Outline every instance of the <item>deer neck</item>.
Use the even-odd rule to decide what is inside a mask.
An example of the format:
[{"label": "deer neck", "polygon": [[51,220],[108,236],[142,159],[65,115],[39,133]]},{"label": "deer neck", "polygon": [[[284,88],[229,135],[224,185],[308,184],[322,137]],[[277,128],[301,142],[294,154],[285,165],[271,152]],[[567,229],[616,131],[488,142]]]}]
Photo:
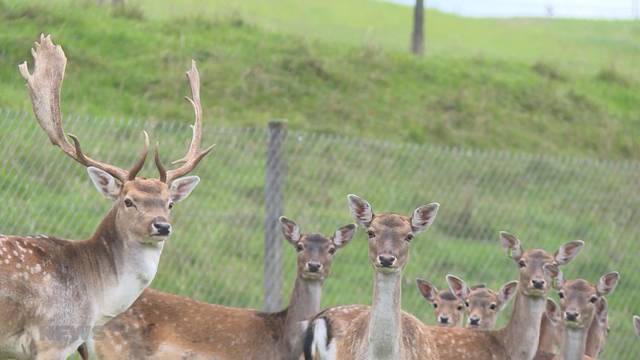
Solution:
[{"label": "deer neck", "polygon": [[118,230],[116,224],[117,209],[113,208],[103,220],[91,239],[85,242],[86,254],[89,267],[87,282],[93,285],[96,296],[98,324],[102,324],[126,310],[152,281],[156,273],[160,256],[163,246],[163,242],[151,244],[140,242],[131,235]]},{"label": "deer neck", "polygon": [[402,276],[401,272],[385,274],[376,271],[374,274],[374,295],[368,329],[368,359],[377,360],[387,359],[389,360],[401,358],[401,323],[400,319],[401,315],[401,280]]},{"label": "deer neck", "polygon": [[322,285],[322,280],[310,280],[304,279],[300,276],[297,276],[287,310],[283,328],[284,339],[289,351],[297,353],[298,355],[302,354],[302,339],[306,323],[308,320],[320,311],[320,305]]},{"label": "deer neck", "polygon": [[540,334],[539,338],[538,351],[542,352],[553,353],[555,352],[554,346],[556,337],[555,328],[553,324],[546,315],[542,315]]},{"label": "deer neck", "polygon": [[561,350],[563,360],[582,360],[585,353],[586,343],[586,329],[575,329],[564,325],[564,338],[562,352]]},{"label": "deer neck", "polygon": [[514,302],[514,306],[511,318],[508,324],[502,331],[501,337],[506,351],[512,359],[530,360],[534,357],[538,346],[542,316],[545,310],[546,297],[536,297],[524,295],[519,289]]}]

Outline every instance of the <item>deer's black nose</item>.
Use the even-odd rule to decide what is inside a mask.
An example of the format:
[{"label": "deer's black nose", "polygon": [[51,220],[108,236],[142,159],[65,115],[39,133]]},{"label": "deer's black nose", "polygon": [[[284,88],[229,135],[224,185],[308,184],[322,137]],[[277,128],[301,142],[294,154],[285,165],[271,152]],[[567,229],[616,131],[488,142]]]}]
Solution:
[{"label": "deer's black nose", "polygon": [[543,280],[531,280],[532,284],[535,289],[543,289],[545,284],[545,281]]},{"label": "deer's black nose", "polygon": [[396,259],[396,257],[391,255],[379,255],[378,257],[379,263],[380,261],[381,266],[386,267],[392,267]]},{"label": "deer's black nose", "polygon": [[566,320],[569,321],[575,321],[578,319],[579,315],[579,313],[575,312],[566,312],[565,315]]},{"label": "deer's black nose", "polygon": [[319,263],[315,262],[308,262],[307,265],[308,271],[314,273],[318,272],[321,268],[323,266]]},{"label": "deer's black nose", "polygon": [[444,324],[448,324],[449,320],[450,319],[446,316],[440,316],[439,319],[440,323]]},{"label": "deer's black nose", "polygon": [[170,223],[164,222],[154,222],[153,225],[154,231],[155,229],[155,234],[160,235],[169,235],[171,231],[171,227]]},{"label": "deer's black nose", "polygon": [[478,326],[480,322],[480,319],[478,318],[469,318],[469,324],[474,326]]}]

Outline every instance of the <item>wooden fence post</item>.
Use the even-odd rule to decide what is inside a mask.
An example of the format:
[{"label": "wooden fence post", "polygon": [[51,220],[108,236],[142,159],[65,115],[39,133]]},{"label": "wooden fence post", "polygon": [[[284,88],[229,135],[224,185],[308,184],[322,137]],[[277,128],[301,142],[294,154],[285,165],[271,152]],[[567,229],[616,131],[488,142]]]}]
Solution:
[{"label": "wooden fence post", "polygon": [[422,55],[424,52],[424,0],[416,0],[414,9],[413,28],[411,40],[411,50],[413,54],[418,55]]},{"label": "wooden fence post", "polygon": [[281,121],[271,121],[268,125],[268,137],[265,174],[265,208],[264,231],[264,263],[263,286],[264,295],[263,304],[263,310],[267,312],[274,312],[282,309],[282,284],[283,280],[282,263],[282,237],[278,218],[283,215],[283,187],[286,176],[286,161],[282,149],[286,140],[287,130],[286,123]]}]

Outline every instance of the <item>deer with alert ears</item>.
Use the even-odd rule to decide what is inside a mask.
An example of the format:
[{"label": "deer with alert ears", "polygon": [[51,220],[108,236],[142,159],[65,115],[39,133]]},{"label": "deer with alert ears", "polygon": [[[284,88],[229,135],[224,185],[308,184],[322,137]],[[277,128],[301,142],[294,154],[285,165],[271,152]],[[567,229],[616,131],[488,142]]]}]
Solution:
[{"label": "deer with alert ears", "polygon": [[463,320],[465,309],[463,300],[459,299],[450,291],[448,289],[439,291],[436,287],[429,282],[420,278],[416,279],[419,292],[428,302],[432,304],[437,326],[448,327],[452,327],[461,326]]},{"label": "deer with alert ears", "polygon": [[357,223],[367,231],[369,262],[373,269],[374,284],[372,306],[358,305],[339,306],[327,309],[316,316],[307,329],[305,340],[305,359],[316,357],[321,359],[392,360],[421,359],[433,359],[429,340],[421,330],[422,323],[414,317],[401,311],[401,295],[402,273],[408,261],[410,245],[415,235],[427,229],[435,220],[440,204],[434,203],[418,207],[410,217],[391,213],[374,213],[370,204],[356,195],[349,195],[348,199],[351,212]]},{"label": "deer with alert ears", "polygon": [[203,303],[184,297],[147,289],[129,310],[117,317],[95,334],[95,347],[100,359],[202,359],[235,360],[250,359],[297,360],[301,356],[303,335],[308,320],[320,311],[320,299],[323,282],[329,275],[334,254],[349,243],[356,230],[355,224],[343,225],[331,236],[316,234],[302,234],[297,223],[282,216],[280,220],[284,236],[297,252],[297,275],[288,307],[281,312],[270,313]]},{"label": "deer with alert ears", "polygon": [[459,299],[463,302],[467,309],[468,315],[467,328],[487,330],[494,328],[499,313],[506,305],[510,299],[515,293],[518,285],[518,281],[512,281],[503,285],[497,292],[482,286],[480,287],[469,288],[463,280],[453,275],[448,274],[446,277],[451,292]]},{"label": "deer with alert ears", "polygon": [[597,321],[606,316],[607,306],[603,296],[611,293],[615,288],[619,280],[619,275],[616,271],[601,276],[598,283],[594,285],[585,280],[579,279],[565,281],[560,274],[556,283],[560,299],[563,339],[560,355],[555,357],[564,360],[577,360],[589,359],[593,357],[585,355],[588,334],[593,321]]},{"label": "deer with alert ears", "polygon": [[541,249],[523,250],[520,242],[515,236],[505,232],[501,232],[500,237],[502,245],[519,269],[519,279],[511,317],[507,325],[502,329],[483,331],[477,331],[472,329],[425,327],[431,338],[439,360],[458,360],[471,359],[480,360],[513,359],[530,360],[534,358],[538,345],[542,316],[545,310],[546,300],[553,280],[559,273],[558,266],[567,264],[577,256],[584,243],[578,240],[564,244],[553,254]]},{"label": "deer with alert ears", "polygon": [[201,129],[198,73],[194,63],[188,74],[193,96],[190,100],[196,110],[196,118],[191,145],[182,165],[171,171],[164,170],[156,150],[156,162],[161,179],[145,179],[136,176],[144,164],[148,149],[148,137],[145,132],[144,148],[137,162],[128,171],[91,158],[84,153],[77,138],[69,134],[73,144],[69,143],[62,127],[59,99],[66,63],[66,57],[61,47],[54,45],[49,36],[42,35],[32,51],[35,62],[34,70],[31,74],[25,62],[19,66],[20,73],[26,81],[37,121],[54,145],[58,146],[65,154],[85,167],[96,188],[114,204],[89,240],[71,241],[48,237],[0,236],[0,358],[33,359],[64,359],[75,351],[79,344],[90,340],[93,328],[105,323],[129,307],[154,278],[163,246],[171,232],[170,211],[174,204],[186,198],[199,182],[198,176],[180,177],[192,171],[211,148],[199,149]]}]

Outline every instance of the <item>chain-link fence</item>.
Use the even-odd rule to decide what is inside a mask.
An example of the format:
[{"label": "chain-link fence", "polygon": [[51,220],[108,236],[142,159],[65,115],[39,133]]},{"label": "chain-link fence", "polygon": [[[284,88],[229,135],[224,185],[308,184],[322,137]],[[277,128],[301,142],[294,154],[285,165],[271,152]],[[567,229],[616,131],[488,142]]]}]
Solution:
[{"label": "chain-link fence", "polygon": [[[284,214],[298,222],[303,232],[333,233],[338,226],[352,222],[347,206],[346,194],[355,193],[370,201],[375,211],[391,211],[409,214],[416,206],[435,201],[442,205],[434,226],[411,243],[411,258],[404,274],[403,309],[433,324],[432,309],[417,292],[414,279],[421,276],[444,289],[446,273],[453,273],[472,283],[484,282],[494,289],[517,276],[516,265],[501,252],[497,231],[506,229],[520,237],[525,248],[538,247],[553,251],[566,241],[584,239],[587,246],[576,260],[563,268],[566,278],[582,277],[594,282],[607,271],[620,270],[622,282],[609,298],[611,332],[604,359],[636,359],[640,346],[632,331],[632,314],[640,314],[640,277],[638,269],[640,222],[640,164],[633,162],[614,162],[485,151],[476,151],[358,139],[329,135],[288,131],[281,152],[287,172],[273,178],[283,178]],[[274,276],[263,271],[265,200],[265,170],[268,129],[223,129],[215,126],[215,121],[205,121],[203,143],[218,143],[213,153],[195,171],[203,180],[189,199],[179,204],[173,212],[175,232],[168,242],[153,287],[210,302],[242,307],[262,308],[264,276],[273,282]],[[69,238],[88,238],[110,206],[92,187],[84,169],[52,147],[30,113],[0,112],[0,220],[0,233],[13,234],[47,233]],[[125,167],[134,161],[142,142],[141,130],[146,129],[160,145],[164,160],[181,158],[190,138],[189,120],[171,122],[112,120],[66,117],[66,130],[79,136],[87,153]],[[372,273],[367,256],[366,236],[360,231],[351,244],[339,251],[323,290],[322,305],[371,302]],[[283,298],[285,304],[294,279],[295,249],[282,242]],[[148,177],[156,174],[150,161],[144,171]],[[507,309],[500,321],[503,325],[511,311]]]}]

